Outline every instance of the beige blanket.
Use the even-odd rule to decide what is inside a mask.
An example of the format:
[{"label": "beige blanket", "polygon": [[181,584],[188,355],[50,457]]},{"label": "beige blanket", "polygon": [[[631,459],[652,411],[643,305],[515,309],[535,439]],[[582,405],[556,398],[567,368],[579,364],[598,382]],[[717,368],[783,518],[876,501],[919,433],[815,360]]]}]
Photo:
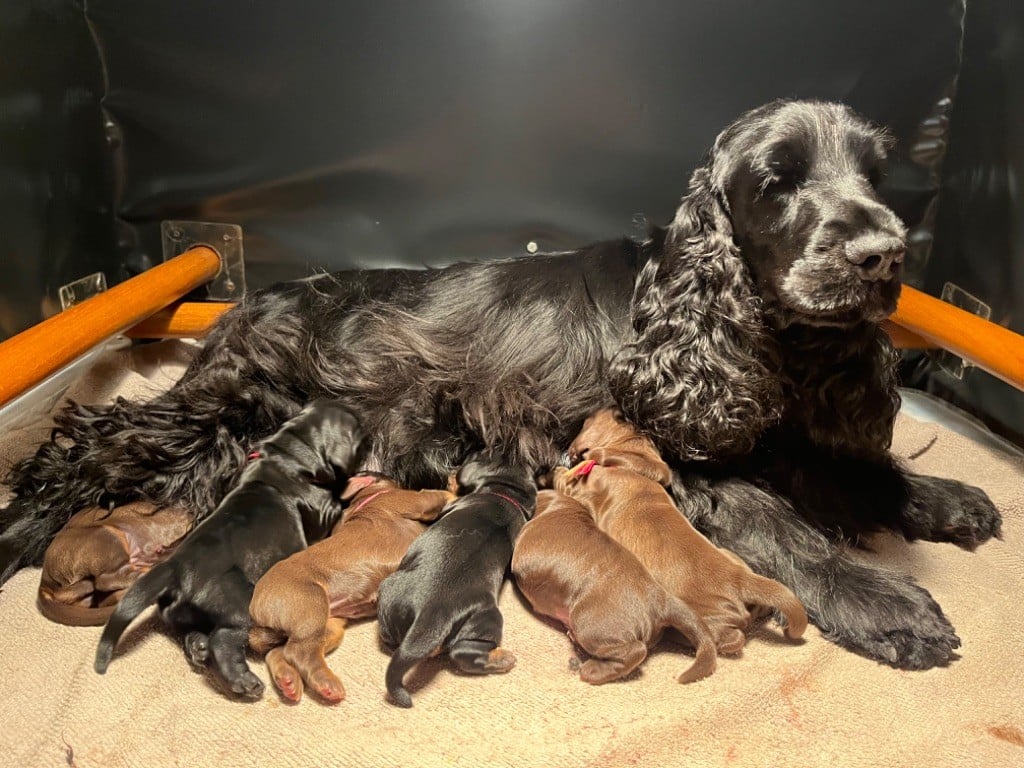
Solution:
[{"label": "beige blanket", "polygon": [[[1024,652],[1020,607],[1024,592],[1024,462],[985,450],[945,429],[900,417],[894,450],[916,469],[983,485],[1005,515],[1004,537],[972,555],[947,545],[905,544],[884,536],[867,559],[913,575],[938,599],[963,639],[960,659],[944,670],[898,672],[839,649],[810,628],[805,643],[789,644],[771,624],[754,634],[741,659],[723,659],[715,676],[687,687],[673,681],[689,661],[678,647],[665,641],[632,679],[594,689],[569,670],[570,643],[562,632],[532,616],[508,584],[501,603],[506,619],[506,646],[518,655],[519,665],[507,676],[476,678],[457,676],[440,660],[426,661],[413,675],[414,710],[400,710],[384,703],[383,678],[388,658],[378,647],[374,622],[355,625],[329,661],[345,682],[349,698],[332,708],[308,698],[296,707],[282,703],[271,689],[261,701],[249,705],[226,700],[188,666],[180,650],[152,616],[127,633],[106,676],[95,675],[91,664],[100,629],[62,627],[44,620],[34,606],[39,570],[22,571],[0,592],[0,766],[93,768],[187,766],[513,767],[610,766],[820,766],[850,768],[974,766],[993,768],[1024,765]],[[171,382],[187,358],[187,346],[172,342],[110,356],[73,389],[79,399],[100,401],[118,392],[141,397]],[[0,471],[48,434],[44,425],[0,436]]]}]

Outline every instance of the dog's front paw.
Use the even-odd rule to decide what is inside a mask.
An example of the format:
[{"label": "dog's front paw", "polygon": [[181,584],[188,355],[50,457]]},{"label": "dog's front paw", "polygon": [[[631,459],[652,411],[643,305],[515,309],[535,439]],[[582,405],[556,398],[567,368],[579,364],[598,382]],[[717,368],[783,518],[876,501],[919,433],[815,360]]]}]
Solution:
[{"label": "dog's front paw", "polygon": [[1002,517],[986,493],[979,488],[956,481],[938,477],[914,476],[909,478],[910,492],[905,517],[920,528],[917,535],[931,541],[952,543],[962,548],[972,551],[993,537],[1001,537]]},{"label": "dog's front paw", "polygon": [[867,657],[900,669],[922,670],[945,665],[956,658],[955,650],[960,646],[960,639],[939,606],[929,594],[906,577],[853,564],[835,584],[829,599],[821,603],[812,619],[827,638],[848,649]]}]

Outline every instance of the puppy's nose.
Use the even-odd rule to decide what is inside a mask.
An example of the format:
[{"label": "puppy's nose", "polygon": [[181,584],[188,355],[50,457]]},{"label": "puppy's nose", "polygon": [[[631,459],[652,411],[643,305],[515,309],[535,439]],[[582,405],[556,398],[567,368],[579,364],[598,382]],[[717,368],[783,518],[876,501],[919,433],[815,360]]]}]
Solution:
[{"label": "puppy's nose", "polygon": [[847,261],[852,264],[864,281],[890,280],[898,270],[898,266],[904,261],[905,245],[902,239],[896,237],[876,235],[866,235],[847,242],[844,249]]}]

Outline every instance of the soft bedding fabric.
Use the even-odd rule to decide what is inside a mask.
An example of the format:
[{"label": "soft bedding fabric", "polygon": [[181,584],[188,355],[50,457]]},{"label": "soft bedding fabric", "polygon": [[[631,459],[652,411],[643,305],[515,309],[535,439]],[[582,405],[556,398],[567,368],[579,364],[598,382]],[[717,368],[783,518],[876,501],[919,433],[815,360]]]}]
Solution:
[{"label": "soft bedding fabric", "polygon": [[[481,678],[457,676],[440,660],[427,660],[410,678],[416,707],[404,711],[384,703],[383,677],[388,658],[377,646],[375,622],[356,623],[329,661],[346,685],[348,698],[338,706],[325,707],[309,696],[296,706],[284,704],[272,690],[256,704],[226,700],[188,666],[177,644],[163,633],[152,614],[127,633],[106,677],[94,674],[91,663],[101,628],[66,628],[46,621],[34,608],[39,569],[21,571],[0,591],[0,678],[5,686],[0,718],[0,766],[75,766],[79,768],[245,766],[500,766],[558,768],[565,766],[819,766],[855,768],[1024,765],[1024,660],[1019,614],[1024,582],[1024,460],[986,448],[941,427],[900,416],[893,450],[914,469],[984,486],[1005,516],[1004,537],[971,554],[946,545],[904,543],[882,535],[864,557],[915,576],[940,602],[962,638],[961,658],[944,670],[900,672],[858,657],[823,640],[813,627],[802,644],[789,643],[772,623],[755,632],[741,658],[722,660],[714,677],[685,687],[674,681],[688,661],[678,646],[664,641],[635,677],[593,689],[567,668],[572,651],[564,632],[533,616],[509,583],[502,593],[506,646],[517,654],[520,663],[509,675]],[[192,347],[180,342],[164,342],[106,355],[68,394],[77,400],[99,402],[118,394],[141,398],[169,385],[182,371]],[[0,472],[48,435],[47,423],[0,434]],[[262,661],[253,668],[267,680]]]}]

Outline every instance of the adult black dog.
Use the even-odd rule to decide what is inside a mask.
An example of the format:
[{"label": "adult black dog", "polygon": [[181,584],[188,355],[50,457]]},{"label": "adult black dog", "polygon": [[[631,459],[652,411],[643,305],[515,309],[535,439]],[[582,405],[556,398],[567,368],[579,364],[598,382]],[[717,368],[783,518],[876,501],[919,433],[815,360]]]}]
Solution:
[{"label": "adult black dog", "polygon": [[497,604],[498,594],[512,558],[515,541],[535,506],[536,490],[531,471],[526,465],[515,465],[499,453],[485,451],[472,454],[456,476],[460,498],[448,505],[442,517],[415,540],[396,571],[381,582],[378,598],[381,640],[396,648],[385,675],[389,698],[400,707],[412,707],[412,700],[402,681],[406,673],[422,659],[437,651],[446,652],[462,671],[471,674],[507,673],[515,664],[515,656],[500,646],[504,621]]},{"label": "adult black dog", "polygon": [[654,437],[676,472],[674,490],[682,507],[714,542],[741,555],[757,571],[792,588],[818,626],[835,642],[896,666],[921,669],[949,661],[959,639],[937,605],[912,580],[856,564],[833,537],[888,527],[905,536],[975,547],[999,531],[1000,517],[984,493],[959,483],[907,474],[887,453],[897,406],[894,351],[878,322],[894,309],[899,292],[905,229],[875,193],[889,147],[888,136],[840,104],[774,101],[746,114],[722,131],[670,224],[643,243],[609,242],[571,253],[433,270],[357,271],[284,284],[251,296],[221,321],[179,384],[151,402],[71,407],[58,416],[57,437],[15,468],[9,478],[17,497],[0,515],[0,578],[42,557],[47,541],[72,512],[92,505],[143,498],[209,512],[231,486],[249,445],[272,431],[311,398],[329,393],[357,407],[381,469],[408,486],[439,482],[478,443],[505,448],[513,461],[550,466],[590,413],[614,400],[634,424]]},{"label": "adult black dog", "polygon": [[237,487],[228,494],[213,514],[195,528],[171,557],[144,575],[127,591],[105,627],[96,653],[95,670],[105,673],[118,640],[133,619],[154,602],[158,603],[163,620],[173,629],[185,635],[185,652],[193,664],[204,667],[210,659],[232,692],[246,698],[259,698],[265,686],[246,664],[245,653],[250,625],[249,607],[256,581],[275,563],[305,548],[307,541],[321,539],[342,514],[340,492],[358,462],[363,436],[357,420],[347,408],[335,401],[323,400],[311,404],[261,445],[243,473]]}]

